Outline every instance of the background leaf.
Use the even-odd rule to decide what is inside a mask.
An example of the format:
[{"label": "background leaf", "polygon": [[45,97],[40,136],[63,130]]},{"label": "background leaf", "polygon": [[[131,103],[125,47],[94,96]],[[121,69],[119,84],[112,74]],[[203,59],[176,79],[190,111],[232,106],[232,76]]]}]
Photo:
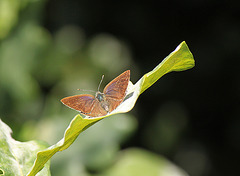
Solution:
[{"label": "background leaf", "polygon": [[[36,157],[38,151],[42,150],[47,147],[47,144],[42,142],[38,141],[20,142],[15,140],[11,137],[11,129],[4,123],[0,120],[0,174],[3,173],[8,176],[21,176],[26,175],[29,171]],[[41,176],[46,176],[50,175],[50,169],[49,171],[50,162],[47,162],[47,163],[39,173],[38,175]]]}]

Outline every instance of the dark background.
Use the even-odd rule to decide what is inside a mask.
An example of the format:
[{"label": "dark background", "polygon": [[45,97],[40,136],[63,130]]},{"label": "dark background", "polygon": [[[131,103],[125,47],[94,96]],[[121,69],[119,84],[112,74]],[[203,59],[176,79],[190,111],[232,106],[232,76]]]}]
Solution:
[{"label": "dark background", "polygon": [[[129,65],[128,69],[136,66],[139,74],[136,75],[133,68],[131,80],[135,83],[140,76],[150,71],[165,57],[177,47],[182,41],[186,41],[194,57],[196,64],[194,68],[183,72],[167,74],[140,96],[135,108],[132,112],[136,117],[139,123],[138,129],[128,141],[122,145],[122,149],[135,146],[144,148],[165,156],[193,176],[205,175],[216,176],[237,175],[240,161],[240,113],[239,108],[240,84],[239,77],[240,51],[239,47],[240,37],[240,29],[239,6],[237,1],[186,1],[131,1],[83,0],[79,1],[73,0],[49,0],[41,9],[42,14],[41,23],[52,35],[61,28],[67,25],[78,26],[84,30],[87,40],[99,33],[108,33],[125,42],[130,49],[135,66]],[[166,121],[174,125],[181,123],[178,119],[184,113],[188,118],[179,133],[176,141],[167,145],[163,141],[168,139],[160,133],[156,124]],[[46,95],[54,85],[44,85],[40,87]],[[167,117],[161,119],[161,115],[167,112]],[[147,142],[148,138],[152,138],[152,142]],[[155,141],[159,136],[159,142]],[[166,119],[169,114],[170,119]]]}]

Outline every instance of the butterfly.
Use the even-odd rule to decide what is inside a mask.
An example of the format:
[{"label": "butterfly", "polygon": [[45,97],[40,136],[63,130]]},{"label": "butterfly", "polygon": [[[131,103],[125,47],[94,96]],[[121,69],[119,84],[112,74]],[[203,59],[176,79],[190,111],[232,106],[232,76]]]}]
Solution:
[{"label": "butterfly", "polygon": [[71,96],[61,99],[61,102],[65,105],[85,115],[92,117],[97,117],[106,115],[111,112],[119,106],[123,101],[126,95],[126,91],[130,80],[130,70],[127,70],[114,79],[104,88],[103,93],[99,91],[100,84],[101,84],[102,80],[101,81],[99,85],[98,90],[94,96],[90,94],[83,94],[79,95]]}]

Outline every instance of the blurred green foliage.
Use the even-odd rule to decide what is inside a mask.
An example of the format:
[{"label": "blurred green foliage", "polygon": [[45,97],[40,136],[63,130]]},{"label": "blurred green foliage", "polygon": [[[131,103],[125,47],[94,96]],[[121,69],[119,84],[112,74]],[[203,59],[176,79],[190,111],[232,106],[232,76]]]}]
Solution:
[{"label": "blurred green foliage", "polygon": [[117,160],[112,167],[102,174],[96,176],[122,176],[126,175],[131,176],[144,176],[148,175],[155,176],[188,176],[185,172],[178,168],[170,162],[165,159],[165,158],[144,150],[135,148],[131,148],[120,152]]},{"label": "blurred green foliage", "polygon": [[[102,74],[105,74],[105,79],[103,85],[123,71],[132,66],[135,73],[137,73],[137,69],[131,58],[131,53],[126,44],[113,36],[108,34],[100,34],[96,35],[91,38],[87,38],[81,28],[74,26],[65,26],[51,35],[41,24],[43,13],[42,9],[45,4],[45,0],[0,0],[0,95],[0,118],[8,124],[13,130],[13,136],[17,139],[21,141],[36,139],[40,139],[52,144],[61,139],[65,129],[71,119],[76,113],[62,105],[59,101],[62,97],[82,93],[76,90],[79,88],[92,90],[96,90]],[[134,116],[127,114],[124,115],[116,115],[116,118],[109,118],[97,124],[78,137],[81,138],[66,151],[54,157],[52,161],[52,171],[53,175],[91,175],[90,172],[99,173],[106,173],[110,175],[121,173],[123,168],[126,172],[130,169],[129,175],[137,173],[139,168],[143,166],[156,174],[154,167],[173,167],[168,161],[161,166],[162,157],[154,154],[145,154],[149,152],[138,150],[130,150],[121,157],[120,145],[130,137],[137,128],[137,122]],[[181,124],[173,134],[169,134],[170,139],[166,137],[166,141],[177,137],[177,133],[183,129],[185,124]],[[126,165],[126,160],[135,165],[131,169]],[[164,131],[169,128],[160,127],[160,130]],[[151,162],[156,161],[155,166]],[[171,141],[166,144],[171,145]],[[155,146],[160,144],[150,144]],[[175,126],[170,123],[169,126]]]}]

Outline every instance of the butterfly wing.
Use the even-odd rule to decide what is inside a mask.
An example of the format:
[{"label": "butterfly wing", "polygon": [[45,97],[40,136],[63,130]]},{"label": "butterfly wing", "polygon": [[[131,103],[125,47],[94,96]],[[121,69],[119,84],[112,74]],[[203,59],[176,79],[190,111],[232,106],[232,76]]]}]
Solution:
[{"label": "butterfly wing", "polygon": [[109,104],[109,112],[110,112],[117,108],[117,106],[119,106],[124,99],[126,94],[126,89],[127,89],[130,78],[130,70],[127,70],[120,75],[114,79],[104,88],[103,93],[105,94],[106,100]]},{"label": "butterfly wing", "polygon": [[63,104],[69,107],[86,115],[93,117],[102,116],[107,114],[107,112],[101,107],[99,103],[93,95],[87,94],[83,94],[81,95],[77,95],[64,98],[61,101]]}]

